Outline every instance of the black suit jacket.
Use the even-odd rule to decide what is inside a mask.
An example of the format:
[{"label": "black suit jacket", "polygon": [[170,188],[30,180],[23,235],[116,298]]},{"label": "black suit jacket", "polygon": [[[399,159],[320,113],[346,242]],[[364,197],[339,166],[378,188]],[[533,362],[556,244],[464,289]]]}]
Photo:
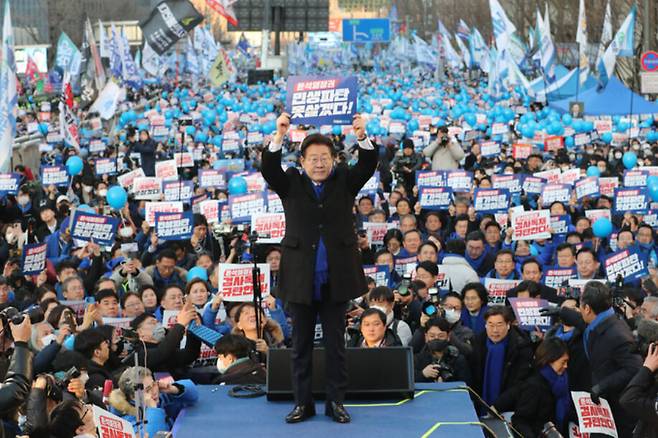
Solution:
[{"label": "black suit jacket", "polygon": [[344,302],[362,295],[367,289],[357,242],[353,211],[355,197],[363,186],[374,173],[377,163],[377,146],[372,150],[359,149],[359,159],[357,164],[350,168],[346,166],[336,166],[333,172],[325,182],[321,198],[317,199],[310,178],[291,167],[285,173],[281,167],[281,151],[272,153],[266,149],[262,157],[262,174],[268,184],[281,198],[284,209],[286,224],[286,234],[282,241],[282,253],[279,277],[279,296],[283,301],[302,304],[311,304],[313,295],[313,283],[317,245],[321,236],[326,247],[329,270],[330,298],[336,302]]}]

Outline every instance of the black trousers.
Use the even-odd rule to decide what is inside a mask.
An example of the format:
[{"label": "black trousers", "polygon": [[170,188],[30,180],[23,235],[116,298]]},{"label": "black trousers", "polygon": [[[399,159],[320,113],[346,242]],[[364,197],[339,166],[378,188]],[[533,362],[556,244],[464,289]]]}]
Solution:
[{"label": "black trousers", "polygon": [[346,360],[345,335],[347,302],[337,303],[324,298],[321,302],[315,301],[310,305],[294,303],[287,303],[287,309],[292,318],[292,339],[293,343],[292,360],[292,379],[293,389],[296,405],[307,405],[313,403],[312,390],[312,360],[316,322],[318,314],[321,321],[323,333],[323,341],[325,349],[326,387],[327,401],[343,402],[348,379]]}]

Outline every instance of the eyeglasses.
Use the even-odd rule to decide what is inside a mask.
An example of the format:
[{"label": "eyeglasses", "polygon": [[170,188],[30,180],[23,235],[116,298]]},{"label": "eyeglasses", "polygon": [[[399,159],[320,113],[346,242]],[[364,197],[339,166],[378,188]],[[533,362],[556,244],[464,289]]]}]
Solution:
[{"label": "eyeglasses", "polygon": [[320,164],[327,164],[331,162],[331,158],[327,157],[310,157],[306,160],[309,162],[313,165]]}]

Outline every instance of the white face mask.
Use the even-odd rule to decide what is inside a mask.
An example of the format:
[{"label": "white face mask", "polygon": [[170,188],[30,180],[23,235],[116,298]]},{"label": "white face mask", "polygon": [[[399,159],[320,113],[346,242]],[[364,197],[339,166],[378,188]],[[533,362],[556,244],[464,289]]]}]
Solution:
[{"label": "white face mask", "polygon": [[97,193],[99,196],[104,198],[107,194],[107,189],[99,189]]},{"label": "white face mask", "polygon": [[225,365],[220,357],[218,356],[217,362],[216,366],[218,371],[220,374],[224,374],[230,366],[232,364],[226,365]]},{"label": "white face mask", "polygon": [[12,232],[6,232],[5,236],[7,243],[11,245],[15,244],[18,239],[16,235]]},{"label": "white face mask", "polygon": [[445,309],[445,318],[450,324],[454,324],[455,323],[460,319],[461,315],[457,310],[453,309]]},{"label": "white face mask", "polygon": [[55,334],[48,334],[50,335],[43,336],[41,339],[41,344],[42,342],[43,347],[45,347],[50,344],[57,339]]},{"label": "white face mask", "polygon": [[83,185],[83,190],[85,193],[89,193],[93,190],[93,186],[91,186]]},{"label": "white face mask", "polygon": [[373,305],[375,306],[370,306],[370,308],[378,309],[379,310],[386,315],[386,324],[387,326],[392,322],[394,314],[392,313],[394,312],[387,312],[389,311],[385,308],[380,306]]},{"label": "white face mask", "polygon": [[133,233],[133,231],[131,227],[124,227],[119,230],[120,237],[128,238],[132,237]]}]

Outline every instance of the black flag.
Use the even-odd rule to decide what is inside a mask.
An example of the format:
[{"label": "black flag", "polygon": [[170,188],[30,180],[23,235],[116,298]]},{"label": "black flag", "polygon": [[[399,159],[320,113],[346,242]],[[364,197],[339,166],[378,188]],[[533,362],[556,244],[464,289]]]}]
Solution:
[{"label": "black flag", "polygon": [[203,16],[197,11],[189,0],[166,0],[159,3],[146,20],[140,24],[145,40],[152,49],[161,56],[181,38],[203,20]]}]

